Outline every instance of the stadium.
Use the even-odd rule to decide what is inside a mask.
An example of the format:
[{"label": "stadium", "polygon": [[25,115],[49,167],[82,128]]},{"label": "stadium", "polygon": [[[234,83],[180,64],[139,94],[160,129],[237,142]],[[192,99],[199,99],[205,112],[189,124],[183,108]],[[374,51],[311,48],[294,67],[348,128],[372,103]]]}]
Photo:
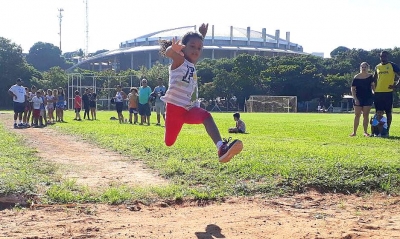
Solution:
[{"label": "stadium", "polygon": [[[269,57],[280,55],[301,54],[305,54],[301,45],[290,41],[290,32],[286,32],[285,40],[280,37],[280,30],[276,30],[274,35],[266,34],[266,27],[259,31],[254,30],[249,27],[245,28],[233,27],[219,27],[212,25],[209,29],[204,41],[204,47],[202,55],[202,59],[207,58],[215,59],[226,58],[232,58],[244,53]],[[108,69],[112,69],[117,71],[131,69],[136,70],[143,66],[150,68],[156,63],[169,64],[169,59],[159,56],[159,40],[169,40],[175,37],[181,38],[186,33],[190,31],[196,31],[198,27],[196,26],[187,26],[158,31],[141,36],[134,39],[121,42],[118,49],[108,51],[80,61],[69,69],[68,72],[72,71],[76,68],[86,69],[96,71],[100,71]]]}]

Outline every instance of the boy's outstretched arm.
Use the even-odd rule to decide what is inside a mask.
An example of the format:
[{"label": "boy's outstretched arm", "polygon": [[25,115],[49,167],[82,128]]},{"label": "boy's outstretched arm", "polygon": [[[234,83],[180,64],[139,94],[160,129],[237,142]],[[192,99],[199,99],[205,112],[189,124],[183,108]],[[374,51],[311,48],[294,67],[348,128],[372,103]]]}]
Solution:
[{"label": "boy's outstretched arm", "polygon": [[182,45],[179,40],[177,41],[174,37],[172,40],[172,45],[167,48],[165,54],[168,57],[172,59],[171,69],[175,69],[184,63],[184,54],[182,51],[182,50],[185,46],[186,45]]},{"label": "boy's outstretched arm", "polygon": [[203,23],[199,28],[199,31],[200,33],[203,37],[204,39],[206,35],[208,30],[208,23],[206,24]]}]

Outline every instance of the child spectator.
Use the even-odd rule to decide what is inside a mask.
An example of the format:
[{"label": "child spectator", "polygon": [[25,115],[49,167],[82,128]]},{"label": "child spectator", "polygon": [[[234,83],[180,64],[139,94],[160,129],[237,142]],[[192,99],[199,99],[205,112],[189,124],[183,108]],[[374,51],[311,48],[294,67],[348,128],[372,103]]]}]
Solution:
[{"label": "child spectator", "polygon": [[229,129],[229,133],[244,133],[246,132],[246,128],[245,124],[240,118],[240,113],[237,112],[233,114],[233,117],[236,122],[236,127],[230,128]]},{"label": "child spectator", "polygon": [[41,108],[41,105],[43,105],[43,99],[42,99],[40,91],[37,91],[35,96],[32,98],[33,108],[33,112],[32,116],[33,122],[33,127],[38,127],[39,120]]},{"label": "child spectator", "polygon": [[75,116],[74,120],[81,121],[80,110],[81,112],[82,104],[82,99],[78,90],[75,91],[74,106],[75,112],[76,116]]},{"label": "child spectator", "polygon": [[46,119],[47,119],[46,115],[46,111],[45,107],[47,103],[45,93],[43,89],[39,89],[38,91],[40,92],[40,97],[41,97],[43,102],[40,107],[39,126],[40,125],[41,127],[46,126],[47,126],[47,122]]},{"label": "child spectator", "polygon": [[58,121],[60,122],[64,122],[63,118],[64,110],[65,105],[64,107],[65,96],[64,91],[62,87],[60,87],[59,86],[57,96],[58,94],[56,105],[56,117],[58,117]]},{"label": "child spectator", "polygon": [[167,57],[172,60],[169,70],[169,87],[165,94],[161,98],[166,104],[165,135],[164,141],[167,146],[172,146],[175,142],[183,124],[203,124],[208,134],[216,146],[218,151],[219,162],[224,163],[228,162],[236,155],[242,151],[243,143],[239,140],[235,140],[229,143],[229,140],[223,140],[211,114],[204,109],[199,107],[200,103],[198,99],[198,80],[195,65],[201,55],[203,48],[203,41],[208,29],[208,25],[202,24],[199,29],[200,34],[196,32],[189,32],[184,35],[181,42],[174,39],[172,41],[160,40],[160,54]]},{"label": "child spectator", "polygon": [[55,122],[53,111],[54,111],[54,107],[55,97],[53,95],[53,91],[50,89],[47,90],[46,100],[47,104],[46,102],[47,115],[48,119],[47,123],[50,124]]},{"label": "child spectator", "polygon": [[387,137],[388,135],[388,128],[387,119],[384,115],[383,117],[384,112],[380,110],[377,110],[375,115],[373,117],[372,116],[370,121],[371,127],[371,136],[378,137]]},{"label": "child spectator", "polygon": [[128,98],[129,116],[129,123],[132,124],[132,114],[134,115],[134,119],[133,124],[137,124],[138,122],[138,110],[137,112],[138,104],[138,90],[135,86],[130,89],[130,93],[128,94]]}]

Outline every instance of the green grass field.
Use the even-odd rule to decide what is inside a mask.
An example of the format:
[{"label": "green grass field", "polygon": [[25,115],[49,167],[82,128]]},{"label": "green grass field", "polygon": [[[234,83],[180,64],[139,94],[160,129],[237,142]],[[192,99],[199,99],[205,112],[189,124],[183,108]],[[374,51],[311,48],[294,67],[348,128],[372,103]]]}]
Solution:
[{"label": "green grass field", "polygon": [[[73,111],[67,111],[65,118],[68,123],[59,123],[50,127],[65,132],[81,136],[99,145],[128,155],[132,160],[142,160],[150,167],[159,171],[161,175],[172,182],[171,187],[146,189],[109,188],[102,192],[95,193],[73,187],[65,187],[65,183],[52,182],[47,195],[54,201],[72,201],[83,198],[76,195],[85,194],[84,201],[111,201],[104,195],[113,194],[113,203],[139,198],[156,197],[175,199],[180,198],[215,199],[227,196],[263,194],[267,196],[291,194],[309,189],[315,189],[325,192],[364,193],[375,191],[397,194],[400,188],[400,150],[398,145],[400,137],[399,115],[395,115],[390,139],[362,137],[362,128],[359,128],[359,135],[355,137],[347,136],[352,132],[353,114],[289,114],[243,113],[242,118],[247,126],[248,134],[228,134],[227,129],[235,125],[231,113],[212,113],[223,137],[240,138],[244,144],[243,152],[227,164],[219,164],[216,149],[202,125],[185,125],[182,130],[175,145],[171,147],[165,146],[163,140],[164,128],[154,125],[156,117],[152,115],[151,126],[120,124],[116,121],[108,120],[112,116],[116,116],[116,112],[98,112],[98,121],[73,121]],[[53,196],[64,190],[73,190],[75,194],[67,199]],[[7,169],[9,165],[2,160],[0,166]],[[5,192],[13,191],[13,187],[6,186]],[[8,147],[1,144],[1,149]],[[33,183],[27,180],[27,184]],[[136,194],[131,192],[141,192]]]}]

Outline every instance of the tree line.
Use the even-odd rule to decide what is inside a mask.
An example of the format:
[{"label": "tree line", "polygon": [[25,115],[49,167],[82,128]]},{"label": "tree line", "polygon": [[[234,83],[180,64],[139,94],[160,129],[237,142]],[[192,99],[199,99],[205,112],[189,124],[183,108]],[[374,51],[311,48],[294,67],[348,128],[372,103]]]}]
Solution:
[{"label": "tree line", "polygon": [[[350,87],[354,75],[359,72],[359,66],[361,62],[368,62],[372,68],[380,62],[379,53],[383,50],[390,51],[390,60],[396,63],[400,63],[400,48],[388,49],[375,49],[370,51],[359,49],[351,49],[341,46],[331,51],[331,58],[324,58],[308,55],[279,56],[268,58],[262,56],[246,54],[241,54],[234,58],[228,59],[205,59],[197,63],[197,71],[199,86],[199,96],[207,100],[219,97],[230,99],[233,95],[237,98],[241,108],[245,100],[251,95],[297,96],[299,102],[321,102],[327,106],[331,103],[335,105],[340,104],[343,94],[350,94]],[[52,89],[60,86],[66,88],[68,83],[68,76],[65,70],[70,67],[72,63],[67,61],[56,46],[49,43],[38,42],[33,45],[26,57],[22,52],[21,47],[7,39],[0,37],[0,108],[10,108],[12,103],[6,92],[17,78],[22,78],[28,87],[34,84],[39,88]],[[94,72],[77,68],[74,73],[79,73],[84,76],[96,77],[98,87],[109,88],[121,83],[123,87],[129,86],[131,81],[138,82],[142,78],[148,78],[150,87],[155,88],[156,79],[160,77],[168,84],[168,66],[156,64],[150,69],[143,67],[138,70]],[[398,95],[396,94],[395,105],[399,105]]]}]

